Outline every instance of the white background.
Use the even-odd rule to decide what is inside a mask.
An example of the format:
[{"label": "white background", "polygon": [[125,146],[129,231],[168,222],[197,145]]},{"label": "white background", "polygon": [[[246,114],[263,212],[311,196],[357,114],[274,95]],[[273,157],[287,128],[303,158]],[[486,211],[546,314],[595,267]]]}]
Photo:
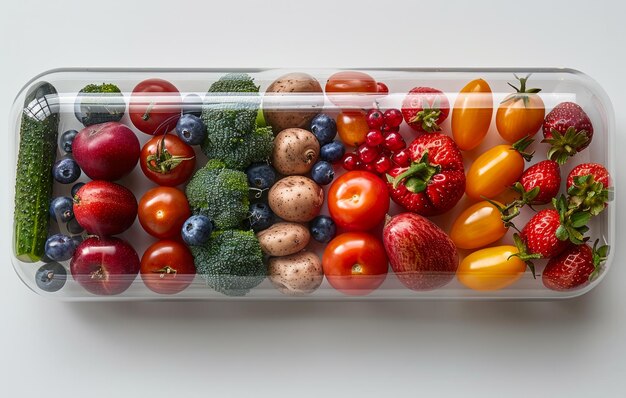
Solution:
[{"label": "white background", "polygon": [[[90,397],[215,397],[402,396],[624,397],[626,388],[626,303],[624,247],[616,247],[614,267],[599,287],[583,297],[565,302],[236,303],[232,302],[76,304],[48,301],[32,293],[19,281],[10,264],[11,165],[5,159],[10,148],[3,147],[5,172],[0,172],[2,218],[0,284],[0,392],[1,396]],[[607,90],[616,110],[618,152],[626,144],[623,133],[626,123],[625,5],[619,1],[426,1],[316,1],[300,8],[295,1],[225,1],[216,3],[175,1],[23,1],[4,1],[0,15],[0,126],[5,127],[13,97],[29,78],[50,68],[69,66],[164,67],[485,66],[564,66],[580,69],[595,78]],[[623,242],[625,218],[620,210],[617,235]],[[618,194],[624,196],[625,177],[620,172]],[[626,159],[620,156],[617,169],[624,170]]]}]

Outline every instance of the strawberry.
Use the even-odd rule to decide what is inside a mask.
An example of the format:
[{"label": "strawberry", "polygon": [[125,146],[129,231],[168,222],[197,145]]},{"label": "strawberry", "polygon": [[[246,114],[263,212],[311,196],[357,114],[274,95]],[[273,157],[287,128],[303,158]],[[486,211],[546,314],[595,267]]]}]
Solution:
[{"label": "strawberry", "polygon": [[585,286],[597,276],[601,270],[602,265],[608,255],[609,247],[607,246],[597,247],[599,241],[596,241],[592,249],[588,244],[576,245],[571,245],[559,255],[550,259],[543,272],[542,279],[545,286],[550,289],[560,291],[565,291],[580,288]]},{"label": "strawberry", "polygon": [[559,165],[555,161],[549,160],[544,160],[528,168],[520,177],[519,182],[526,193],[538,187],[539,191],[529,204],[546,204],[551,202],[553,198],[557,196],[561,182],[561,178]]},{"label": "strawberry", "polygon": [[433,133],[441,130],[440,125],[449,116],[450,106],[449,101],[444,93],[436,89],[428,87],[416,87],[409,91],[402,104],[402,112],[404,119],[410,127],[419,132]]},{"label": "strawberry", "polygon": [[551,258],[561,253],[571,243],[579,245],[586,241],[584,234],[590,229],[587,225],[591,218],[590,212],[571,207],[569,202],[565,195],[552,199],[553,208],[541,210],[533,216],[521,231],[520,236],[527,248],[527,253],[538,254],[543,258]]},{"label": "strawberry", "polygon": [[526,247],[528,253],[538,254],[543,258],[550,258],[559,254],[569,245],[568,241],[559,239],[556,234],[561,224],[559,212],[555,209],[544,209],[535,214],[524,227],[521,232],[520,236]]},{"label": "strawberry", "polygon": [[546,116],[544,120],[543,127],[544,142],[550,144],[551,147],[548,153],[548,158],[555,161],[560,164],[564,164],[568,158],[587,147],[591,142],[593,135],[593,127],[589,118],[580,106],[572,102],[564,102],[559,104],[550,112]]},{"label": "strawberry", "polygon": [[452,208],[463,196],[465,189],[465,176],[462,155],[454,141],[448,136],[438,133],[421,135],[411,143],[406,150],[411,160],[411,164],[406,167],[397,167],[390,170],[387,176],[389,192],[392,199],[406,209],[424,216],[432,216],[444,213]]},{"label": "strawberry", "polygon": [[612,189],[611,185],[610,176],[605,167],[596,163],[584,163],[575,167],[568,176],[567,181],[567,192],[570,197],[569,202],[570,208],[576,208],[582,211],[588,211],[592,216],[596,216],[605,209],[608,203]]}]

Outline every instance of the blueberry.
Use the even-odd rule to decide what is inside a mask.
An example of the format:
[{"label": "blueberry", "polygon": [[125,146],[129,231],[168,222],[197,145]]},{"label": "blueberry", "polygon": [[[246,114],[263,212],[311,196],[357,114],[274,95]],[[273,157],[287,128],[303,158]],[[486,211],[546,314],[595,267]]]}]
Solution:
[{"label": "blueberry", "polygon": [[273,167],[266,163],[255,163],[246,168],[246,173],[248,181],[250,187],[255,188],[262,190],[270,188],[274,184],[276,180],[276,172]]},{"label": "blueberry", "polygon": [[313,167],[311,171],[311,176],[314,181],[320,185],[326,185],[330,183],[334,178],[334,171],[333,166],[329,163],[325,161],[318,161]]},{"label": "blueberry", "polygon": [[188,94],[183,100],[182,111],[183,115],[190,114],[195,116],[200,117],[202,113],[202,107],[203,105],[201,97],[195,94]]},{"label": "blueberry", "polygon": [[311,221],[310,226],[310,231],[313,238],[317,241],[323,243],[327,243],[335,237],[336,231],[336,226],[334,222],[330,217],[321,215]]},{"label": "blueberry", "polygon": [[182,229],[181,234],[185,243],[191,246],[197,246],[205,244],[210,238],[213,229],[213,225],[210,219],[203,215],[193,215],[184,222]]},{"label": "blueberry", "polygon": [[250,228],[257,232],[266,229],[272,225],[274,221],[274,214],[267,203],[260,202],[259,203],[255,203],[250,206],[250,213],[249,220]]},{"label": "blueberry", "polygon": [[68,221],[66,225],[67,231],[71,234],[78,234],[83,233],[84,229],[78,222],[75,218],[72,218],[72,219]]},{"label": "blueberry", "polygon": [[67,222],[74,218],[73,207],[73,202],[71,198],[67,197],[56,197],[51,201],[49,209],[50,214],[51,218],[59,222]]},{"label": "blueberry", "polygon": [[85,184],[84,182],[78,182],[71,187],[71,197],[73,198],[77,193]]},{"label": "blueberry", "polygon": [[72,151],[72,145],[75,138],[78,133],[78,131],[74,130],[67,130],[61,135],[60,139],[60,143],[59,145],[62,150],[67,153],[71,153]]},{"label": "blueberry", "polygon": [[62,265],[56,262],[45,264],[38,269],[35,276],[35,282],[39,288],[47,292],[55,292],[61,289],[65,284],[67,277],[67,271]]},{"label": "blueberry", "polygon": [[56,162],[53,166],[52,170],[54,179],[60,183],[65,184],[69,184],[74,182],[80,177],[81,173],[80,167],[74,159],[70,158],[62,158]]},{"label": "blueberry", "polygon": [[66,235],[60,234],[55,234],[48,238],[45,244],[45,253],[47,257],[55,261],[65,261],[70,259],[73,255],[76,249],[76,245],[74,240]]},{"label": "blueberry", "polygon": [[320,149],[320,158],[325,161],[332,163],[340,162],[345,153],[345,149],[344,145],[337,141],[334,141],[324,145]]},{"label": "blueberry", "polygon": [[312,120],[310,126],[310,130],[317,138],[321,146],[330,143],[335,137],[337,133],[337,129],[335,120],[331,117],[325,114],[317,114]]},{"label": "blueberry", "polygon": [[176,132],[181,140],[190,145],[198,145],[202,143],[206,135],[206,127],[203,123],[200,118],[192,114],[184,114],[179,120],[176,126]]}]

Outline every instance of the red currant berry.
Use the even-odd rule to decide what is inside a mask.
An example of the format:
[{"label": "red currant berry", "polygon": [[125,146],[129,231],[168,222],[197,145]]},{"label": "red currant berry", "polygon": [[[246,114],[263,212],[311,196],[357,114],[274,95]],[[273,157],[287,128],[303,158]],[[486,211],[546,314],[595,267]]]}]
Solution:
[{"label": "red currant berry", "polygon": [[361,161],[366,164],[373,162],[379,154],[379,150],[375,147],[371,147],[365,144],[360,146],[357,149],[357,154],[358,154]]},{"label": "red currant berry", "polygon": [[383,94],[386,95],[389,93],[389,89],[386,84],[381,82],[377,82],[377,91],[379,94]]},{"label": "red currant berry", "polygon": [[377,173],[376,168],[374,163],[363,164],[363,170],[374,173]]},{"label": "red currant berry", "polygon": [[401,150],[392,155],[391,159],[397,166],[404,167],[408,167],[410,164],[410,158],[408,152],[405,150]]},{"label": "red currant berry", "polygon": [[369,110],[366,116],[366,120],[369,128],[372,129],[380,129],[384,123],[384,117],[382,112],[377,109],[372,109],[370,110]]},{"label": "red currant berry", "polygon": [[366,145],[373,147],[375,147],[383,143],[384,141],[384,137],[381,131],[379,130],[371,130],[367,133],[366,138]]},{"label": "red currant berry", "polygon": [[390,132],[385,138],[385,142],[384,144],[386,148],[392,151],[397,151],[405,148],[406,144],[402,136],[402,135],[397,132]]},{"label": "red currant berry", "polygon": [[388,109],[388,110],[384,112],[384,116],[385,124],[391,128],[400,126],[403,120],[403,116],[401,111],[397,109]]},{"label": "red currant berry", "polygon": [[385,136],[392,132],[397,132],[399,131],[399,127],[398,126],[394,127],[389,126],[385,124],[385,125],[382,126],[381,131],[383,134]]},{"label": "red currant berry", "polygon": [[343,158],[343,166],[345,170],[350,171],[359,169],[362,165],[358,155],[355,153],[347,153]]},{"label": "red currant berry", "polygon": [[376,171],[380,174],[384,174],[385,173],[392,167],[392,163],[390,159],[386,156],[383,155],[378,157],[374,163]]}]

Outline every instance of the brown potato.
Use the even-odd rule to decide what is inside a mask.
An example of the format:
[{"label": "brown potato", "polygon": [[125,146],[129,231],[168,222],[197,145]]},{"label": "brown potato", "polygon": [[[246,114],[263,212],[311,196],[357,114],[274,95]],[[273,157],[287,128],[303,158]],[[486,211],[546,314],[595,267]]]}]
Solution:
[{"label": "brown potato", "polygon": [[303,176],[288,176],[275,183],[270,190],[268,194],[268,201],[271,209],[276,215],[286,221],[299,222],[308,222],[318,215],[322,207],[324,200],[324,194],[323,189],[312,180]]},{"label": "brown potato", "polygon": [[[263,113],[267,124],[270,125],[275,133],[279,132],[287,128],[308,128],[311,120],[323,108],[324,102],[323,90],[320,84],[316,79],[309,75],[304,73],[290,73],[276,79],[267,89],[264,96],[263,107]],[[283,98],[290,95],[292,96],[299,95],[298,102],[300,109],[288,109],[289,103]],[[287,107],[287,109],[278,109],[281,107]]]},{"label": "brown potato", "polygon": [[290,128],[280,132],[275,138],[272,159],[272,164],[278,172],[284,175],[300,175],[307,174],[311,169],[318,159],[320,149],[319,142],[315,136],[310,132],[306,130],[297,128]]},{"label": "brown potato", "polygon": [[287,256],[298,252],[304,249],[308,244],[311,237],[308,228],[304,225],[298,223],[284,222],[279,222],[264,230],[256,234],[257,238],[264,253],[271,256]]},{"label": "brown potato", "polygon": [[297,296],[309,294],[316,290],[321,284],[323,280],[323,271],[320,258],[314,253],[309,251],[305,251],[284,257],[274,257],[269,260],[269,279],[274,286],[282,293],[288,295]]}]

